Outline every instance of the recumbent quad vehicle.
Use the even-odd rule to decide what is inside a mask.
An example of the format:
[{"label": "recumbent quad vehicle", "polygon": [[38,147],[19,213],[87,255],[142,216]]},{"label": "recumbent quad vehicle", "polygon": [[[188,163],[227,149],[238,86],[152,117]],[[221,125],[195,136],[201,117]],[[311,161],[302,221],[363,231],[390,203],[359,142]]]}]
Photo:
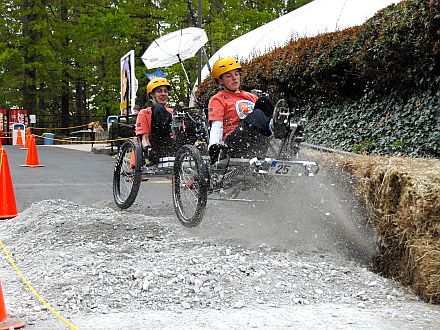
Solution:
[{"label": "recumbent quad vehicle", "polygon": [[[282,114],[288,133],[280,140],[272,138],[264,151],[246,158],[232,158],[226,145],[215,155],[208,153],[209,127],[206,109],[198,103],[194,94],[190,91],[197,105],[193,107],[175,109],[172,115],[171,130],[176,147],[167,155],[160,154],[154,165],[145,163],[149,155],[144,155],[140,140],[128,140],[120,148],[113,174],[113,196],[118,207],[124,210],[133,204],[143,181],[149,181],[156,177],[166,177],[172,179],[172,195],[174,207],[178,220],[186,227],[196,227],[202,220],[205,212],[208,196],[218,194],[221,199],[232,200],[241,192],[264,183],[273,181],[277,184],[276,178],[303,175],[311,176],[317,173],[319,168],[316,162],[297,159],[300,145],[303,140],[303,124],[295,120],[291,112]],[[148,69],[170,66],[180,62],[189,87],[190,81],[182,61],[195,55],[200,49],[205,56],[208,69],[210,69],[204,46],[208,39],[205,31],[194,26],[169,33],[155,40],[144,53],[141,58]]]},{"label": "recumbent quad vehicle", "polygon": [[[167,177],[172,179],[172,195],[174,208],[178,219],[185,227],[195,227],[202,221],[207,204],[208,196],[215,193],[220,193],[220,197],[225,200],[234,200],[234,196],[240,192],[265,182],[269,182],[275,178],[301,175],[312,176],[318,172],[319,166],[315,161],[297,160],[300,144],[303,140],[303,126],[301,121],[295,121],[293,112],[281,114],[288,129],[284,138],[280,140],[271,138],[267,153],[265,157],[258,156],[250,158],[231,158],[228,153],[227,145],[214,157],[208,153],[209,129],[205,109],[198,107],[175,109],[172,119],[172,130],[174,138],[181,144],[175,154],[160,157],[157,163],[153,166],[145,163],[145,157],[140,142],[129,140],[122,145],[116,161],[113,178],[113,191],[114,199],[118,207],[125,209],[129,207],[134,203],[142,182],[150,180],[155,177]],[[190,136],[186,136],[187,132],[184,128],[189,126],[193,128]]]}]

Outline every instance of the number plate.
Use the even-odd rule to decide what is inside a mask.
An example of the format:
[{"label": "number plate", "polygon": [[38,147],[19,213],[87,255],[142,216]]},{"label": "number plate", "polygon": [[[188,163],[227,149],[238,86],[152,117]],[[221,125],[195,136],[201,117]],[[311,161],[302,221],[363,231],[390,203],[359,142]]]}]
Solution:
[{"label": "number plate", "polygon": [[275,175],[288,176],[298,175],[294,165],[287,163],[272,161],[271,166],[268,173],[271,175]]}]

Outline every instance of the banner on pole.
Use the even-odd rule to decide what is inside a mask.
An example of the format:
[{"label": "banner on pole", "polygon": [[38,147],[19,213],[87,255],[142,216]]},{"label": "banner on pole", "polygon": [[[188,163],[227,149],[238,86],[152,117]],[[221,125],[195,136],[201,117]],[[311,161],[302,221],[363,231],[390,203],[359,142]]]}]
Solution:
[{"label": "banner on pole", "polygon": [[134,50],[132,50],[120,58],[121,93],[120,104],[121,115],[133,114],[133,109],[135,105],[137,89],[138,89],[138,81],[135,76],[135,65]]}]

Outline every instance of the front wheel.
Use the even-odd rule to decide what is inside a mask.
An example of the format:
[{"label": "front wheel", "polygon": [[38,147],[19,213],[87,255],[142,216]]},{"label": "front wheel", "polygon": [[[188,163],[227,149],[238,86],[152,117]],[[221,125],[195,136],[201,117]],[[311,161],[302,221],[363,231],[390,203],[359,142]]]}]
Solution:
[{"label": "front wheel", "polygon": [[142,147],[136,142],[128,139],[121,147],[114,170],[113,179],[113,195],[115,202],[119,208],[126,209],[133,204],[137,196],[140,187],[142,176]]},{"label": "front wheel", "polygon": [[191,145],[184,145],[179,149],[175,158],[173,173],[173,183],[172,187],[173,199],[175,211],[179,221],[186,227],[195,227],[200,223],[203,217],[206,207],[209,184],[209,173],[208,162],[203,159],[199,150],[195,147]]}]

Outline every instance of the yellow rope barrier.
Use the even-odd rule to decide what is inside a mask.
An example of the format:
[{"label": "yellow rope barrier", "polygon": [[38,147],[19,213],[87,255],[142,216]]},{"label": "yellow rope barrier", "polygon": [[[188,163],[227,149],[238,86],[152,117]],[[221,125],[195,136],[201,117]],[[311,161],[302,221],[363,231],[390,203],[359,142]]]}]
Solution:
[{"label": "yellow rope barrier", "polygon": [[87,124],[78,125],[78,126],[60,127],[46,128],[32,127],[32,129],[41,130],[64,130],[78,128],[88,126],[92,126],[97,127],[99,126],[99,122],[91,122]]},{"label": "yellow rope barrier", "polygon": [[[34,134],[35,136],[44,139],[51,140],[60,142],[75,143],[108,143],[112,142],[129,140],[135,138],[135,136],[127,138],[110,139],[102,140],[86,140],[66,139],[60,139],[50,138],[45,136],[37,135]],[[12,139],[12,137],[0,137],[0,139]]]},{"label": "yellow rope barrier", "polygon": [[0,244],[6,257],[17,273],[20,277],[37,299],[57,317],[66,324],[72,329],[76,330],[80,330],[79,329],[67,320],[64,318],[47,303],[36,291],[29,282],[28,282],[12,259],[2,241],[0,239]]},{"label": "yellow rope barrier", "polygon": [[32,127],[32,129],[39,130],[64,130],[78,128],[88,126],[91,124],[83,124],[83,125],[67,127],[51,128],[44,128]]},{"label": "yellow rope barrier", "polygon": [[115,139],[99,140],[81,140],[61,139],[49,138],[47,137],[33,134],[37,137],[45,139],[50,140],[61,142],[76,143],[92,143],[96,144],[101,143],[106,143],[118,141],[122,141],[129,140],[134,138],[136,137],[122,138]]}]

